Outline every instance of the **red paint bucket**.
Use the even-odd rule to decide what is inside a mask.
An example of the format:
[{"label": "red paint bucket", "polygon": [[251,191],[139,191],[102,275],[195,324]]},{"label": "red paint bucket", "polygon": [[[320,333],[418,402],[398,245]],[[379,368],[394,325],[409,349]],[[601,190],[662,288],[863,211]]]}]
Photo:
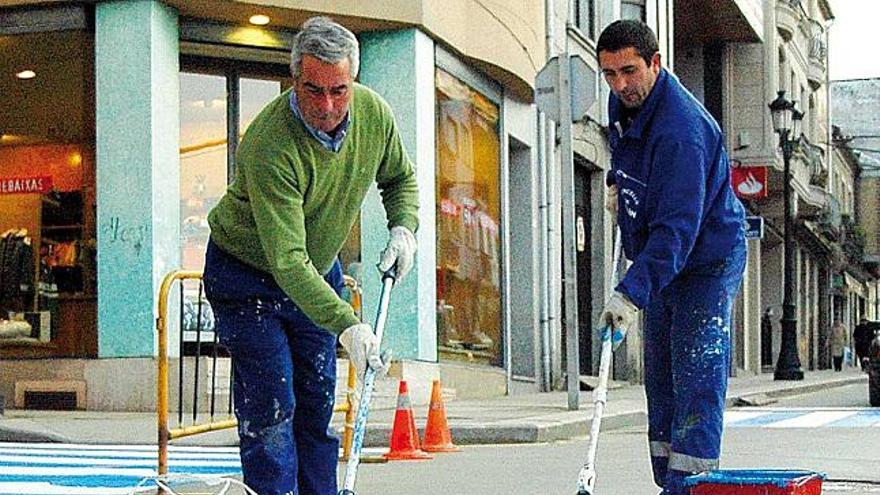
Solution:
[{"label": "red paint bucket", "polygon": [[718,470],[705,472],[686,478],[685,483],[690,489],[690,495],[821,495],[822,483],[825,475],[814,471],[800,470],[744,470]]}]

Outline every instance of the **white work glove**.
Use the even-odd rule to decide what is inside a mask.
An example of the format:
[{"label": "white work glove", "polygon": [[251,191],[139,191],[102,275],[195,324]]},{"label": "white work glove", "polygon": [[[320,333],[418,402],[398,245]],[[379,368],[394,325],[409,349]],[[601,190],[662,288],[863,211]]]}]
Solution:
[{"label": "white work glove", "polygon": [[367,366],[376,371],[376,378],[380,379],[386,375],[390,366],[391,358],[390,349],[381,357],[379,353],[379,342],[370,325],[365,323],[360,323],[349,327],[340,334],[339,341],[348,353],[349,358],[355,369],[356,383],[351,400],[354,405],[360,404],[360,398],[364,385],[365,370]]},{"label": "white work glove", "polygon": [[617,185],[612,184],[606,188],[606,196],[604,206],[605,208],[611,215],[616,217],[618,209],[618,190]]},{"label": "white work glove", "polygon": [[377,266],[380,272],[384,273],[396,265],[396,277],[395,284],[399,283],[412,268],[417,245],[415,237],[412,231],[403,226],[396,226],[391,228],[387,245],[380,255],[380,260]]},{"label": "white work glove", "polygon": [[[612,350],[616,350],[619,347],[626,335],[626,331],[634,325],[638,316],[639,309],[622,293],[615,291],[604,307],[602,314],[606,324],[602,329],[602,337],[603,341],[610,338],[612,343]],[[608,332],[610,326],[612,331]]]},{"label": "white work glove", "polygon": [[379,343],[377,337],[373,331],[371,325],[364,323],[359,323],[349,327],[340,334],[339,339],[340,343],[346,350],[359,378],[362,378],[368,365],[380,375],[383,375],[388,369],[379,352]]}]

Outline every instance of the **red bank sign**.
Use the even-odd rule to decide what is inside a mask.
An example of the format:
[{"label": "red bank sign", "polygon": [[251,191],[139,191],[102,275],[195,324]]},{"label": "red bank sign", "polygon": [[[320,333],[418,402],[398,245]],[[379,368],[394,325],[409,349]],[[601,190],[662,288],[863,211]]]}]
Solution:
[{"label": "red bank sign", "polygon": [[736,167],[731,169],[731,181],[735,193],[739,198],[746,199],[758,199],[766,197],[768,193],[768,170],[766,166],[753,166],[749,167]]},{"label": "red bank sign", "polygon": [[0,178],[0,194],[42,194],[52,191],[52,176],[35,176],[33,177],[22,177]]}]

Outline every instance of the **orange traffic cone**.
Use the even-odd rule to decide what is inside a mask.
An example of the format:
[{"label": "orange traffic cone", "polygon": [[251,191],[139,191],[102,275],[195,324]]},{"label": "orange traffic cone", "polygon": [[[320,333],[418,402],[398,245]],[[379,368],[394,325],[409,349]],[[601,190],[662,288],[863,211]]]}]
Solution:
[{"label": "orange traffic cone", "polygon": [[442,397],[442,388],[439,380],[433,380],[432,393],[427,422],[425,430],[425,437],[423,450],[427,452],[453,452],[460,451],[460,448],[453,444],[447,421],[445,408]]},{"label": "orange traffic cone", "polygon": [[410,400],[408,394],[407,381],[401,380],[399,384],[399,392],[397,408],[395,414],[393,428],[390,441],[390,450],[383,456],[389,460],[424,460],[434,458],[420,449],[418,432],[416,428]]}]

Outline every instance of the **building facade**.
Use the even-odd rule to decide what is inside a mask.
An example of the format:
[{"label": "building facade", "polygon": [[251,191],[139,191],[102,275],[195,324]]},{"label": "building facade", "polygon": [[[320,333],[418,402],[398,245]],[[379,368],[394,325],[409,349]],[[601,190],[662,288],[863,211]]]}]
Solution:
[{"label": "building facade", "polygon": [[[162,277],[176,268],[200,270],[208,233],[206,217],[232,177],[238,140],[262,107],[290,86],[289,46],[297,27],[310,15],[327,14],[353,30],[361,41],[361,82],[380,92],[394,110],[405,145],[416,166],[420,191],[419,253],[413,275],[394,291],[386,338],[400,364],[394,373],[422,383],[425,401],[431,378],[439,377],[461,397],[564,388],[569,362],[563,273],[576,273],[578,373],[596,374],[600,344],[593,327],[611,290],[612,220],[602,207],[610,155],[606,137],[608,88],[599,75],[596,42],[603,27],[618,18],[642,18],[658,33],[662,60],[716,118],[725,133],[735,175],[749,179],[741,197],[751,216],[764,218],[763,236],[750,240],[748,269],[736,308],[733,361],[734,373],[771,371],[779,352],[783,272],[782,160],[766,106],[783,89],[807,115],[792,164],[796,219],[796,283],[799,357],[805,371],[829,366],[828,335],[833,319],[879,318],[876,277],[871,268],[880,255],[871,222],[877,188],[874,168],[843,135],[871,135],[853,122],[841,123],[842,135],[832,135],[826,46],[833,15],[827,0],[660,0],[529,0],[512,7],[475,1],[316,2],[203,0],[7,1],[0,10],[0,87],[11,103],[0,117],[0,223],[4,243],[15,246],[16,282],[0,293],[3,315],[28,313],[40,322],[30,335],[0,340],[0,395],[13,396],[17,380],[78,381],[87,387],[85,408],[100,410],[151,410],[154,406],[157,298]],[[563,53],[579,56],[596,85],[585,115],[573,124],[571,170],[562,158],[556,123],[536,110],[533,96],[535,76],[550,58]],[[371,268],[387,238],[379,193],[374,190],[367,197],[360,218],[340,256],[347,272],[363,281],[366,316],[374,313],[380,282]],[[633,328],[615,360],[614,378],[639,382],[643,376],[641,331]],[[574,212],[573,266],[564,266],[564,210]],[[862,224],[865,265],[845,252],[857,240]],[[185,354],[187,337],[172,329],[171,348]],[[571,210],[561,207],[568,187],[574,192]],[[248,22],[256,13],[269,17],[268,26]]]},{"label": "building facade", "polygon": [[[0,230],[30,243],[31,253],[21,258],[23,271],[33,275],[3,301],[3,311],[51,315],[46,334],[0,340],[0,392],[10,398],[19,380],[70,380],[86,383],[86,408],[120,410],[153,408],[156,347],[155,326],[158,288],[165,274],[177,268],[201,269],[207,235],[206,214],[224,192],[233,169],[237,141],[264,104],[289,87],[289,49],[292,36],[303,20],[318,13],[331,16],[354,31],[361,41],[360,81],[382,94],[394,110],[406,148],[417,167],[421,203],[418,259],[413,275],[394,292],[386,337],[406,373],[423,372],[420,363],[449,363],[445,383],[466,396],[470,382],[479,393],[506,393],[514,358],[535,361],[530,351],[511,353],[511,289],[520,271],[511,268],[511,212],[532,211],[528,196],[511,195],[511,175],[526,176],[534,169],[537,140],[532,95],[533,77],[544,61],[542,17],[544,5],[538,1],[524,2],[515,10],[474,1],[365,3],[284,2],[126,0],[91,2],[5,2],[0,12],[0,39],[4,45],[2,85],[12,104],[2,116]],[[374,313],[380,283],[371,268],[388,238],[379,195],[374,190],[365,201],[361,218],[341,256],[348,272],[363,277],[366,316]],[[268,26],[250,24],[249,17],[258,14],[269,16]],[[462,378],[461,362],[480,380]]]},{"label": "building facade", "polygon": [[763,43],[734,43],[730,62],[732,99],[728,108],[732,117],[727,138],[734,161],[735,177],[760,178],[761,194],[740,194],[750,215],[763,218],[765,226],[762,239],[751,242],[750,261],[738,316],[735,368],[753,373],[772,370],[779,354],[784,278],[783,162],[777,134],[773,133],[767,106],[781,90],[803,115],[801,133],[796,139],[791,165],[792,203],[796,251],[794,277],[798,353],[803,371],[830,367],[829,331],[836,319],[852,327],[862,314],[859,298],[867,299],[873,274],[864,270],[861,261],[845,252],[859,230],[856,219],[861,211],[857,199],[859,170],[840,147],[832,126],[832,94],[828,71],[828,32],[835,27],[831,2],[820,0],[780,0],[763,3]]},{"label": "building facade", "polygon": [[877,298],[878,288],[878,265],[880,261],[880,137],[878,131],[880,123],[876,113],[880,107],[880,79],[866,79],[831,81],[832,119],[835,127],[834,142],[838,155],[852,165],[853,185],[847,196],[852,205],[847,221],[851,225],[844,249],[845,254],[853,259],[853,264],[861,267],[858,277],[852,277],[846,287],[850,290],[845,304],[850,313],[850,320],[857,322],[862,316],[875,321],[880,319],[880,302]]}]

